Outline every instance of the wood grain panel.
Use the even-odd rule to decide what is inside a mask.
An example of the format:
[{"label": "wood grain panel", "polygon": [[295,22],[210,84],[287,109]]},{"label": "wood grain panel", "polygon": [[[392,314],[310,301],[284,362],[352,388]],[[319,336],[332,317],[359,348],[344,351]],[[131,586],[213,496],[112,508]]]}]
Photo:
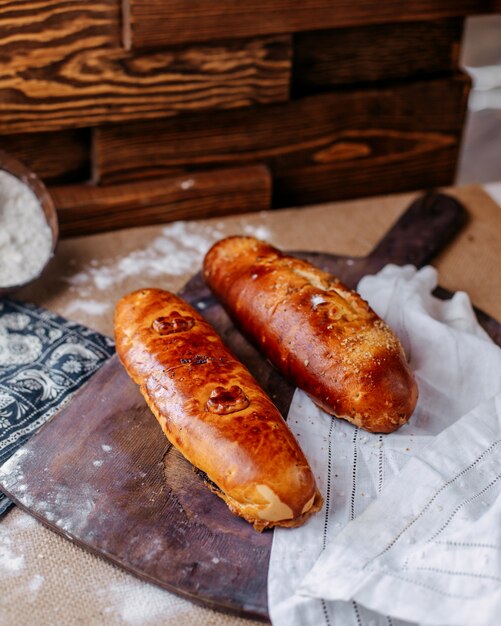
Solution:
[{"label": "wood grain panel", "polygon": [[408,0],[404,3],[399,0],[335,0],[246,0],[219,0],[211,2],[204,0],[125,0],[124,25],[124,42],[127,47],[140,48],[214,39],[249,36],[381,23],[435,19],[487,12],[491,9],[490,0]]},{"label": "wood grain panel", "polygon": [[115,0],[38,0],[0,0],[0,52],[2,60],[2,71],[5,71],[4,63],[14,56],[14,62],[19,61],[24,66],[24,58],[31,60],[33,71],[40,67],[42,59],[51,58],[56,61],[67,55],[69,51],[81,48],[91,48],[115,46],[120,44],[121,31],[120,26],[121,19],[119,2]]},{"label": "wood grain panel", "polygon": [[79,129],[45,133],[38,133],[0,136],[0,148],[13,155],[21,161],[47,183],[54,184],[84,182],[90,178],[90,142],[91,136],[90,129]]},{"label": "wood grain panel", "polygon": [[180,219],[196,219],[270,209],[271,181],[268,170],[262,166],[251,166],[148,181],[103,187],[84,185],[52,187],[50,192],[58,212],[61,237],[75,236],[129,227],[168,222]]},{"label": "wood grain panel", "polygon": [[240,111],[218,112],[211,115],[128,126],[110,126],[96,129],[94,140],[94,176],[106,183],[127,179],[257,162],[265,162],[271,170],[274,180],[274,206],[300,204],[451,183],[469,88],[469,79],[461,73],[450,77],[361,90],[357,89],[312,96],[283,104],[264,107],[258,111]]},{"label": "wood grain panel", "polygon": [[254,104],[282,101],[288,98],[291,60],[290,38],[286,35],[219,44],[208,44],[182,49],[177,48],[136,55],[116,48],[108,49],[91,45],[85,48],[80,41],[60,52],[64,55],[54,63],[53,51],[12,48],[0,75],[0,134],[50,130],[71,127],[91,126],[104,122],[164,117],[186,112],[243,107]]},{"label": "wood grain panel", "polygon": [[457,69],[463,22],[462,17],[445,20],[362,26],[351,28],[299,33],[294,37],[294,59],[293,82],[295,91],[308,91],[324,86],[407,78],[417,78],[428,75],[453,71]]},{"label": "wood grain panel", "polygon": [[[273,204],[276,208],[325,202],[332,199],[338,200],[379,195],[421,189],[431,189],[452,184],[456,167],[459,148],[459,134],[454,137],[449,135],[435,136],[423,133],[418,137],[402,136],[403,142],[408,142],[408,147],[400,152],[385,154],[370,154],[357,166],[345,161],[335,161],[320,163],[306,163],[290,169],[284,168],[274,172],[273,189]],[[370,140],[366,145],[370,148]],[[362,140],[359,136],[357,143]]]}]

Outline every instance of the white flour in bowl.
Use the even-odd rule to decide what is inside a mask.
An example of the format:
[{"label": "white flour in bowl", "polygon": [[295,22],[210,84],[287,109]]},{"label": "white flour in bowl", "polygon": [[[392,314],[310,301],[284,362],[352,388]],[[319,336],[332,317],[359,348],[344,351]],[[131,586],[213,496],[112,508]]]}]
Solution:
[{"label": "white flour in bowl", "polygon": [[22,284],[37,276],[41,271],[51,255],[52,233],[47,223],[40,203],[33,191],[16,177],[5,171],[0,171],[0,287],[8,287]]}]

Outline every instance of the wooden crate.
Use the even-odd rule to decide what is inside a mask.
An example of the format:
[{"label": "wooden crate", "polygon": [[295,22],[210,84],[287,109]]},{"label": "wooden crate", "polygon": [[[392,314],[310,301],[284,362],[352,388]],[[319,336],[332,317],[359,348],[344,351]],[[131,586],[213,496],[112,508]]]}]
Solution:
[{"label": "wooden crate", "polygon": [[457,69],[463,25],[463,18],[450,18],[434,21],[375,24],[339,29],[304,32],[295,34],[294,49],[293,90],[299,94],[320,89],[371,82],[386,82],[392,80],[413,79],[453,72]]},{"label": "wooden crate", "polygon": [[250,109],[194,116],[181,122],[176,120],[121,126],[108,126],[96,129],[94,137],[94,178],[104,184],[142,178],[259,162],[267,164],[273,176],[274,206],[295,205],[416,188],[448,184],[454,173],[470,81],[461,73],[450,77],[409,82],[386,87],[359,88],[310,96],[255,111]]},{"label": "wooden crate", "polygon": [[172,221],[178,219],[197,219],[270,209],[271,180],[268,170],[263,166],[249,166],[239,168],[225,169],[159,178],[146,181],[107,186],[71,185],[49,188],[55,205],[58,210],[61,236],[66,237],[117,229]]},{"label": "wooden crate", "polygon": [[[469,14],[501,10],[498,0],[410,0],[402,13],[401,3],[394,0],[365,0],[355,3],[300,0],[213,0],[91,0],[83,5],[60,0],[7,0],[0,6],[0,50],[3,65],[0,80],[0,147],[22,159],[50,185],[60,212],[63,236],[168,220],[302,204],[451,184],[454,176],[470,81],[458,71],[458,56],[464,18]],[[194,179],[197,191],[182,188],[183,181]]]},{"label": "wooden crate", "polygon": [[413,21],[429,21],[441,18],[487,12],[492,9],[492,0],[406,0],[405,4],[398,0],[324,0],[248,0],[244,2],[237,0],[189,0],[125,0],[127,9],[124,15],[124,36],[127,47],[138,48],[163,46],[172,44],[282,32],[287,33],[311,30]]}]

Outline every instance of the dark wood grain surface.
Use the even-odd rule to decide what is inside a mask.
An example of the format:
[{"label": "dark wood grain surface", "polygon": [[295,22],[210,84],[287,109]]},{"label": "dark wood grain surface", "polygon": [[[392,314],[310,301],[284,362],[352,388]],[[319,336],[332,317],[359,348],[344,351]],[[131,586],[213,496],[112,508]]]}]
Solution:
[{"label": "dark wood grain surface", "polygon": [[294,37],[293,89],[295,93],[311,92],[328,86],[335,87],[339,85],[410,78],[415,79],[423,76],[453,72],[457,68],[463,24],[462,17],[443,20],[391,24],[361,25],[357,27],[297,33]]},{"label": "dark wood grain surface", "polygon": [[289,36],[277,36],[225,43],[213,43],[183,48],[133,54],[120,48],[100,47],[98,38],[90,38],[88,42],[80,35],[79,39],[59,52],[60,57],[55,59],[51,48],[27,52],[13,49],[14,58],[7,57],[5,69],[0,76],[0,134],[50,130],[71,127],[90,126],[105,122],[166,117],[185,112],[233,108],[286,100],[289,94],[291,46]]},{"label": "dark wood grain surface", "polygon": [[80,45],[84,47],[107,47],[119,45],[121,40],[120,25],[120,6],[118,0],[88,0],[84,2],[74,2],[70,0],[51,0],[47,2],[36,0],[3,0],[0,4],[0,48],[3,64],[15,52],[21,56],[15,58],[23,65],[27,59],[33,63],[33,70],[50,58],[57,60],[61,54],[61,50],[76,48]]},{"label": "dark wood grain surface", "polygon": [[58,212],[61,237],[66,237],[107,231],[122,228],[168,222],[178,219],[196,219],[270,209],[271,203],[271,178],[266,166],[256,165],[173,176],[109,186],[71,185],[50,188],[50,192]]},{"label": "dark wood grain surface", "polygon": [[403,4],[397,0],[360,0],[356,2],[341,0],[334,2],[327,0],[249,0],[245,3],[238,0],[220,0],[213,2],[198,0],[125,0],[124,27],[124,39],[127,46],[137,48],[222,38],[248,36],[263,34],[351,26],[363,24],[411,21],[488,12],[491,8],[491,0],[409,0]]},{"label": "dark wood grain surface", "polygon": [[[88,183],[90,167],[93,182],[105,184],[252,164],[269,166],[273,182],[272,207],[284,207],[446,185],[453,183],[469,86],[466,77],[453,76],[458,68],[458,48],[465,15],[499,9],[499,0],[383,0],[341,1],[313,0],[216,0],[91,0],[83,4],[69,0],[3,0],[0,4],[0,147],[18,156],[51,185]],[[84,228],[95,218],[91,210],[86,223],[81,215]]]},{"label": "dark wood grain surface", "polygon": [[91,137],[90,129],[73,129],[49,133],[40,133],[5,135],[0,137],[0,148],[16,157],[43,179],[45,183],[54,184],[68,184],[88,180],[91,174],[91,157],[90,153]]},{"label": "dark wood grain surface", "polygon": [[[8,465],[0,481],[2,487],[16,502],[52,529],[142,578],[206,606],[267,620],[267,572],[272,533],[257,534],[250,525],[230,513],[225,504],[205,487],[202,479],[168,443],[137,389],[114,356],[61,412],[38,433]],[[364,273],[377,270],[383,263],[413,261],[419,266],[426,262],[447,243],[464,223],[465,213],[462,205],[447,197],[427,196],[415,202],[367,258],[353,258],[317,253],[300,253],[301,257],[337,274],[351,284]],[[181,295],[193,304],[213,323],[227,343],[245,363],[276,402],[283,413],[287,411],[294,390],[238,332],[210,293],[199,272],[185,287]],[[491,330],[501,326],[491,319]]]},{"label": "dark wood grain surface", "polygon": [[259,161],[267,164],[273,174],[274,206],[286,206],[383,193],[389,188],[395,191],[443,185],[452,182],[470,81],[465,75],[459,74],[450,77],[363,89],[351,89],[308,97],[255,110],[224,111],[182,119],[160,121],[150,125],[144,123],[101,127],[94,132],[94,178],[105,183],[157,175],[170,172],[178,173]]},{"label": "dark wood grain surface", "polygon": [[[78,70],[78,59],[100,49],[104,55],[111,47],[120,45],[120,12],[117,0],[93,0],[83,3],[55,0],[50,2],[6,0],[0,3],[0,55],[2,66],[0,77],[0,135],[63,127],[65,115],[75,118],[75,103],[73,98]],[[90,95],[95,91],[82,85],[82,95],[89,105]]]}]

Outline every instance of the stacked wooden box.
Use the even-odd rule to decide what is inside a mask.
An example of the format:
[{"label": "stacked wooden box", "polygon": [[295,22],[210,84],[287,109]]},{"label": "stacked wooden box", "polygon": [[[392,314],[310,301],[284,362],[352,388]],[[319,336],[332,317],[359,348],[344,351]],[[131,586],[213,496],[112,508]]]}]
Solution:
[{"label": "stacked wooden box", "polygon": [[0,147],[19,157],[46,181],[58,206],[63,237],[127,226],[312,203],[449,184],[453,181],[469,89],[469,79],[458,70],[458,56],[464,18],[469,14],[499,10],[499,0],[363,0],[355,3],[342,0],[105,0],[5,0],[0,3]]}]

